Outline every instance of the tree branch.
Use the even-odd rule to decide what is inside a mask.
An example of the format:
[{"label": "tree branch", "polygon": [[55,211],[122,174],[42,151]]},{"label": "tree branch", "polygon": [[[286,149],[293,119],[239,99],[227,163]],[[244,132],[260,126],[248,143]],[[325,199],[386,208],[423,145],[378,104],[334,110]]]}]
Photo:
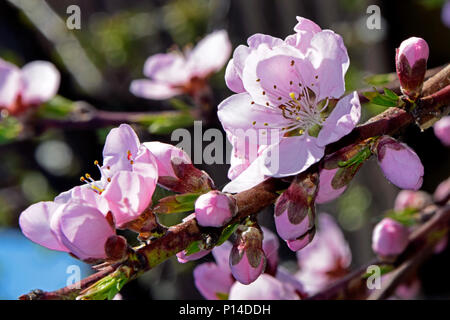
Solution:
[{"label": "tree branch", "polygon": [[[185,249],[194,241],[201,239],[204,234],[210,231],[200,228],[194,218],[185,222],[170,228],[165,235],[152,241],[148,244],[136,249],[133,261],[126,261],[120,267],[127,267],[128,282],[145,272],[177,253]],[[397,108],[389,108],[383,113],[372,118],[364,124],[359,126],[341,140],[328,146],[325,153],[330,154],[345,146],[358,142],[371,137],[387,134],[392,135],[396,134],[415,121],[414,117],[405,110]],[[252,214],[256,214],[266,207],[272,204],[278,197],[277,191],[287,188],[288,184],[286,180],[273,178],[269,179],[250,189],[234,195],[238,206],[238,213],[233,222],[238,221]],[[25,299],[29,298],[44,299],[54,297],[62,298],[76,296],[92,285],[92,281],[81,280],[79,288],[64,288],[51,293],[45,293],[35,296],[29,294],[21,297]],[[92,276],[91,279],[100,279],[109,272],[110,276],[116,269],[112,268]],[[428,103],[434,103],[436,98],[425,97],[421,100],[427,101],[422,104],[418,103],[419,109]],[[306,174],[317,171],[318,163],[310,168],[302,174]],[[415,112],[420,115],[420,110]]]}]

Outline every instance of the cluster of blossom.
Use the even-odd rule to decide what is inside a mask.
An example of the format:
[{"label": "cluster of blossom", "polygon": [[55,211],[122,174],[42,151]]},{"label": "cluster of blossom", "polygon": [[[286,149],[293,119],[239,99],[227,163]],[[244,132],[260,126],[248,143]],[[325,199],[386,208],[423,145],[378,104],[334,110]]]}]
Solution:
[{"label": "cluster of blossom", "polygon": [[[81,178],[83,184],[61,194],[51,201],[34,204],[22,213],[19,221],[23,232],[29,239],[50,249],[68,252],[85,262],[116,261],[126,259],[129,248],[124,238],[116,234],[116,229],[128,229],[139,232],[149,232],[159,224],[152,211],[152,197],[157,185],[177,193],[198,193],[194,212],[183,220],[195,219],[201,228],[220,228],[232,221],[239,209],[231,193],[247,190],[270,177],[294,177],[288,189],[282,193],[275,204],[274,219],[277,233],[297,255],[300,269],[294,276],[278,265],[278,237],[260,226],[252,219],[248,219],[238,227],[230,242],[190,254],[185,249],[177,254],[178,260],[183,263],[201,258],[212,252],[217,262],[199,265],[194,272],[196,286],[205,297],[211,299],[251,299],[296,299],[313,294],[347,273],[351,262],[351,252],[340,230],[330,216],[321,213],[316,233],[315,204],[331,201],[341,195],[363,162],[375,154],[386,179],[403,189],[418,190],[422,184],[424,169],[419,158],[411,148],[389,136],[374,137],[342,149],[324,158],[326,146],[337,141],[352,131],[360,120],[361,107],[357,91],[345,95],[345,75],[349,65],[349,58],[342,38],[331,30],[324,30],[308,19],[299,17],[293,33],[284,40],[267,35],[257,34],[250,37],[245,45],[237,47],[226,69],[225,81],[234,94],[218,105],[218,116],[233,148],[229,177],[231,181],[222,191],[214,190],[213,183],[207,174],[195,168],[184,152],[168,144],[157,142],[141,143],[132,128],[124,124],[110,131],[103,150],[103,163],[95,162],[101,176],[96,181],[89,173]],[[206,37],[191,51],[185,53],[171,52],[150,57],[144,67],[144,74],[150,79],[133,81],[130,90],[136,95],[153,99],[166,99],[179,94],[191,94],[202,87],[208,77],[227,62],[231,49],[226,31],[218,31]],[[24,67],[22,71],[6,63],[0,63],[0,70],[0,100],[0,105],[14,111],[20,106],[40,104],[55,94],[59,75],[49,71],[45,87],[34,82],[35,67]],[[424,39],[410,38],[401,44],[396,56],[397,71],[404,95],[414,101],[419,95],[425,76],[428,47]],[[393,219],[385,218],[374,228],[373,249],[379,255],[389,257],[399,255],[407,247],[410,230]],[[396,211],[410,205],[419,210],[428,203],[426,197],[417,200],[419,193],[411,193],[412,200],[401,194],[397,200]],[[436,135],[448,145],[450,133],[447,116],[435,125]],[[321,160],[319,172],[304,175],[305,171]],[[246,134],[253,132],[256,139],[248,142]]]}]

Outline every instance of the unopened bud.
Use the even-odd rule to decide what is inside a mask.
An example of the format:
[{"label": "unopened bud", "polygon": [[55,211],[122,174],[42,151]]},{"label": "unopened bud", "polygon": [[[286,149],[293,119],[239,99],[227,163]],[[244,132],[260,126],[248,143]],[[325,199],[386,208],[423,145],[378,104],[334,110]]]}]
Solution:
[{"label": "unopened bud", "polygon": [[433,198],[436,203],[444,205],[445,204],[450,201],[450,178],[447,178],[447,179],[439,184],[434,193]]},{"label": "unopened bud", "polygon": [[315,235],[316,230],[317,229],[313,228],[310,230],[304,235],[294,240],[287,240],[286,242],[287,246],[293,251],[296,252],[302,249],[308,245],[313,239]]},{"label": "unopened bud", "polygon": [[415,37],[412,37],[402,42],[396,53],[396,67],[401,86],[402,92],[410,98],[414,100],[420,95],[427,67],[427,61],[429,54],[429,48],[427,42],[423,39]]},{"label": "unopened bud", "polygon": [[209,227],[219,227],[223,226],[230,221],[237,211],[236,202],[232,197],[226,194],[219,191],[214,190],[200,196],[195,203],[195,214],[197,221],[200,226]]},{"label": "unopened bud", "polygon": [[434,124],[433,129],[434,127],[434,132],[435,134],[445,146],[450,147],[450,116],[446,116],[441,119]]},{"label": "unopened bud", "polygon": [[378,223],[375,227],[373,231],[372,242],[372,248],[379,256],[388,258],[394,256],[401,254],[404,251],[408,244],[409,231],[405,226],[394,220],[389,218],[385,218]]},{"label": "unopened bud", "polygon": [[127,253],[128,249],[127,241],[123,236],[117,235],[111,235],[107,240],[105,244],[105,252],[107,256],[107,259],[111,261],[119,261],[123,260],[127,257]]},{"label": "unopened bud", "polygon": [[388,136],[382,136],[377,144],[376,150],[379,164],[386,178],[401,189],[418,190],[422,185],[424,172],[424,168],[420,159],[414,151],[404,143],[401,143],[394,139]]},{"label": "unopened bud", "polygon": [[420,191],[402,190],[396,197],[394,209],[397,211],[400,211],[408,208],[417,210],[421,210],[432,203],[432,199],[430,195],[424,191]]},{"label": "unopened bud", "polygon": [[237,231],[238,238],[230,253],[230,259],[229,259],[231,271],[236,280],[244,284],[249,284],[256,280],[263,272],[266,264],[266,260],[262,246],[263,237],[261,231],[255,227],[245,227],[245,231]]},{"label": "unopened bud", "polygon": [[318,173],[313,174],[297,176],[286,191],[279,197],[275,205],[275,209],[274,218],[277,231],[281,238],[285,240],[295,240],[308,232],[314,225],[315,212],[314,201],[317,193]]}]

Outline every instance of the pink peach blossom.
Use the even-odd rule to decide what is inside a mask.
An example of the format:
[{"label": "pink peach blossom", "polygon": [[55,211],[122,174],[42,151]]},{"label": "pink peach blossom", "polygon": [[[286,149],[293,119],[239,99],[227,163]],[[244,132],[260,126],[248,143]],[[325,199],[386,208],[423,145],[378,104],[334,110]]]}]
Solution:
[{"label": "pink peach blossom", "polygon": [[346,274],[350,265],[352,257],[351,252],[342,232],[335,221],[332,216],[323,213],[319,215],[318,231],[316,235],[309,245],[297,252],[297,257],[300,270],[297,274],[298,279],[305,286],[305,290],[310,294],[315,293],[336,279]]},{"label": "pink peach blossom", "polygon": [[213,32],[200,41],[192,50],[183,52],[171,52],[164,54],[157,54],[148,58],[144,66],[144,75],[150,79],[135,80],[131,84],[130,91],[137,96],[150,99],[160,100],[172,98],[174,96],[186,93],[190,94],[192,90],[196,90],[196,86],[202,85],[202,82],[213,73],[218,71],[226,64],[231,52],[231,44],[228,38],[226,31],[222,30]]},{"label": "pink peach blossom", "polygon": [[299,300],[300,298],[296,293],[294,288],[267,274],[262,274],[259,278],[252,283],[248,285],[243,284],[239,282],[235,282],[230,289],[229,300]]},{"label": "pink peach blossom", "polygon": [[226,81],[229,87],[237,93],[223,101],[218,108],[218,117],[229,136],[234,137],[234,144],[245,138],[245,133],[256,132],[256,139],[250,143],[258,148],[265,147],[255,159],[242,158],[249,161],[231,183],[223,189],[228,192],[238,192],[249,188],[269,177],[282,177],[294,175],[303,171],[323,157],[325,146],[340,139],[354,128],[360,117],[360,105],[357,93],[352,93],[342,98],[345,90],[344,76],[349,66],[349,59],[341,37],[330,30],[321,30],[313,22],[299,17],[299,22],[295,29],[296,34],[285,41],[267,35],[257,34],[248,39],[248,46],[238,46],[227,68]]},{"label": "pink peach blossom", "polygon": [[27,64],[21,69],[10,63],[0,59],[0,109],[5,108],[12,114],[17,114],[31,107],[37,106],[49,100],[56,95],[60,81],[60,73],[51,62],[43,61],[34,61]]}]

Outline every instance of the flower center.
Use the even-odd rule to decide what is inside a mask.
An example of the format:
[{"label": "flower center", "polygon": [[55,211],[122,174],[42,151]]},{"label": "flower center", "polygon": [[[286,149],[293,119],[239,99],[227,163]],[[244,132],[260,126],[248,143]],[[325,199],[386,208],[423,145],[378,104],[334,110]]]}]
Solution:
[{"label": "flower center", "polygon": [[[110,166],[102,167],[99,165],[99,161],[95,159],[94,164],[96,166],[100,172],[101,179],[97,181],[93,179],[89,173],[84,174],[86,175],[80,177],[80,181],[81,181],[89,185],[93,191],[100,195],[102,194],[102,193],[106,188],[109,182],[111,182],[111,178],[110,173],[108,175],[107,171],[111,170]],[[130,163],[132,166],[134,163],[133,156],[131,152],[131,151],[128,150],[126,155],[127,159]]]}]

